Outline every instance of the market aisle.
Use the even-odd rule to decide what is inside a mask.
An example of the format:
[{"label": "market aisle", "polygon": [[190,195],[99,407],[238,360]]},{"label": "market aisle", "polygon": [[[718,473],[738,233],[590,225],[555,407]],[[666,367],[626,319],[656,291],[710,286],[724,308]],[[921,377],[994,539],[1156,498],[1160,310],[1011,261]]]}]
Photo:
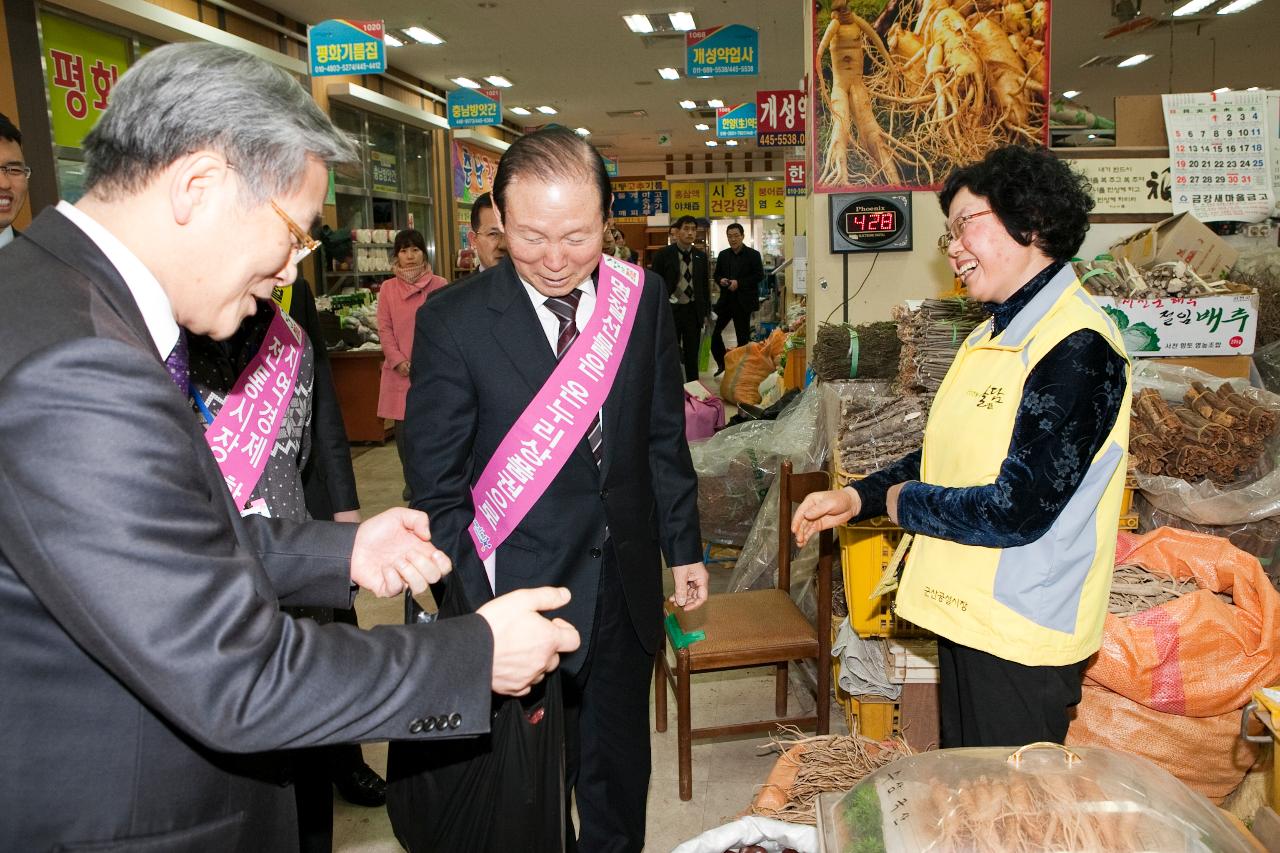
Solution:
[{"label": "market aisle", "polygon": [[[777,757],[762,747],[768,743],[767,736],[694,742],[693,753],[694,799],[687,803],[678,798],[674,702],[669,709],[670,726],[665,734],[652,733],[653,770],[648,809],[647,851],[665,851],[707,829],[732,819],[747,807]],[[706,674],[695,677],[693,717],[696,725],[766,716],[772,711],[773,677],[771,668]],[[335,797],[335,853],[397,853],[401,849],[394,837],[385,810],[355,807]],[[365,516],[399,503],[402,481],[394,443],[367,450],[359,447],[354,464]],[[401,599],[379,600],[362,591],[356,602],[361,627],[402,622]],[[385,773],[386,745],[365,745],[365,758],[378,773]],[[712,592],[724,591],[730,568],[712,568]],[[833,712],[833,726],[843,732],[842,716]],[[800,698],[801,707],[812,708],[812,699],[806,695]],[[713,387],[709,373],[704,379]]]}]

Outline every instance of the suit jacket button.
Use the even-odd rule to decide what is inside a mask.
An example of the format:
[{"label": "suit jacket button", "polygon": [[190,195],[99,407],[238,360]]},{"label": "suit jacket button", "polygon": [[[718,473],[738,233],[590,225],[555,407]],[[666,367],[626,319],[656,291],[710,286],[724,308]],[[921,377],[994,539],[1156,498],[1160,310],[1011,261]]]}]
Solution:
[{"label": "suit jacket button", "polygon": [[595,558],[599,558],[602,554],[602,550],[598,547],[593,547],[590,552],[591,556]]},{"label": "suit jacket button", "polygon": [[608,498],[609,490],[607,489],[602,489],[600,492],[600,496],[602,500],[606,500]]},{"label": "suit jacket button", "polygon": [[450,729],[455,729],[459,727],[462,721],[462,716],[458,713],[454,713],[449,718],[448,723]]},{"label": "suit jacket button", "polygon": [[416,719],[411,722],[409,728],[410,734],[420,734],[424,726],[424,721],[420,719]]},{"label": "suit jacket button", "polygon": [[431,731],[435,729],[437,725],[437,719],[433,716],[429,716],[424,719],[424,731]]}]

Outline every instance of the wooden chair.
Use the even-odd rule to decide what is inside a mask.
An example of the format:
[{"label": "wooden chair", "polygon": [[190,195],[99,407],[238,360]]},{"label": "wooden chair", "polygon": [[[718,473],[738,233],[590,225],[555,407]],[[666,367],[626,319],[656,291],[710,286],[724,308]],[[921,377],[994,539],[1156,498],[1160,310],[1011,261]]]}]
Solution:
[{"label": "wooden chair", "polygon": [[[681,800],[692,799],[691,747],[693,737],[712,737],[773,730],[777,725],[815,726],[818,734],[828,734],[830,725],[831,663],[831,593],[834,540],[832,529],[820,533],[817,590],[817,625],[810,623],[789,596],[792,540],[790,529],[793,506],[810,493],[830,488],[826,472],[793,474],[791,461],[785,460],[779,475],[779,541],[778,584],[776,588],[712,595],[701,608],[688,612],[668,606],[683,631],[704,631],[706,638],[683,649],[673,649],[676,669],[672,672],[663,647],[658,654],[655,669],[655,719],[657,732],[667,731],[667,683],[672,683],[677,707],[679,790]],[[775,664],[775,717],[771,719],[699,728],[691,728],[690,678],[692,673],[762,666]],[[816,714],[806,716],[787,716],[788,661],[814,657],[817,671]]]}]

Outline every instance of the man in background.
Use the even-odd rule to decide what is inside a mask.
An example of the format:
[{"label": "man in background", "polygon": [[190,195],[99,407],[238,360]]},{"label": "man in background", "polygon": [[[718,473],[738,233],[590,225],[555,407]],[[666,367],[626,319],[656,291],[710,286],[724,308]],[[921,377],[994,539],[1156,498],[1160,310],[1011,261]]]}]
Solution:
[{"label": "man in background", "polygon": [[750,341],[751,316],[759,307],[759,285],[764,277],[762,258],[758,251],[744,244],[744,229],[739,223],[732,223],[725,229],[729,247],[720,252],[716,261],[714,277],[719,287],[719,295],[715,307],[717,318],[712,335],[711,350],[717,365],[716,376],[724,372],[726,351],[722,336],[723,332],[730,322],[734,324],[737,346],[744,345]]},{"label": "man in background", "polygon": [[26,165],[21,147],[22,139],[19,129],[4,115],[0,113],[0,249],[11,243],[17,234],[12,225],[26,201],[31,168]]},{"label": "man in background", "polygon": [[672,227],[674,242],[656,252],[649,267],[663,279],[666,285],[686,382],[696,380],[698,376],[698,354],[701,332],[710,312],[710,293],[708,279],[708,258],[706,252],[694,245],[698,232],[697,220],[688,214],[678,218]]},{"label": "man in background", "polygon": [[470,212],[471,231],[468,238],[477,258],[477,272],[496,266],[507,254],[504,234],[494,212],[493,200],[491,194],[487,192],[476,198]]}]

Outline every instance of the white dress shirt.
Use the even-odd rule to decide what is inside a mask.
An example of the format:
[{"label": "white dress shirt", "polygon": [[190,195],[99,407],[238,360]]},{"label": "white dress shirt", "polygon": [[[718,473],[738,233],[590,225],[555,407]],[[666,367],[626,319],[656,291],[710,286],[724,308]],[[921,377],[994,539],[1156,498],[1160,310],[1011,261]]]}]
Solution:
[{"label": "white dress shirt", "polygon": [[2,230],[0,230],[0,248],[5,247],[15,239],[13,227],[11,225],[6,227]]},{"label": "white dress shirt", "polygon": [[66,201],[60,201],[55,208],[84,232],[87,237],[99,248],[119,273],[133,296],[160,357],[167,358],[178,341],[179,331],[168,296],[154,275],[133,252],[103,226],[83,211]]}]

